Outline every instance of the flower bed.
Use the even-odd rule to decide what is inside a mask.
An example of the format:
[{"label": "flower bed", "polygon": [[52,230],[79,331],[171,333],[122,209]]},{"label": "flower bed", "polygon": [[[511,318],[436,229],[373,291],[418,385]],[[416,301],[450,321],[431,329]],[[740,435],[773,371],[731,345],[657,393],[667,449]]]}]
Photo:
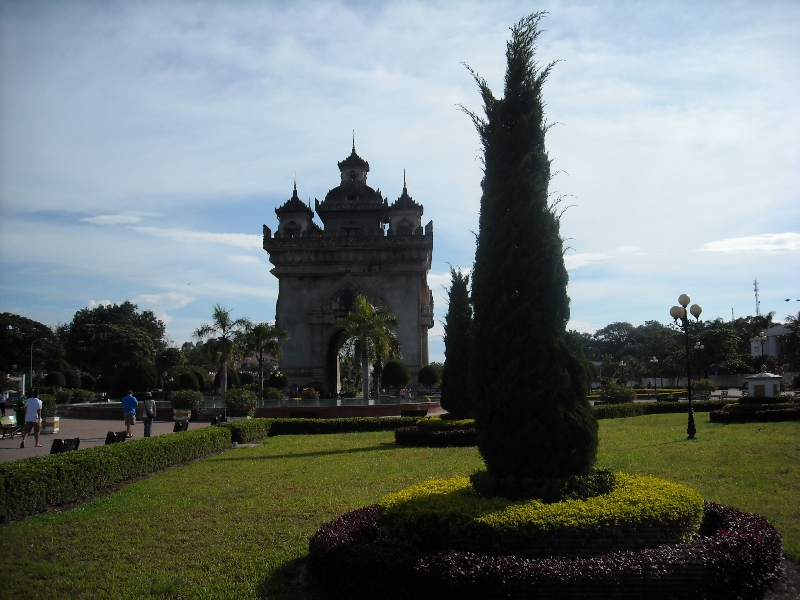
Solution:
[{"label": "flower bed", "polygon": [[461,600],[491,598],[615,599],[622,598],[723,600],[760,598],[764,589],[779,577],[782,552],[780,535],[765,518],[706,501],[700,536],[692,541],[665,545],[636,552],[626,551],[579,559],[533,559],[510,555],[489,556],[454,550],[437,553],[416,552],[381,542],[378,524],[378,505],[349,512],[319,529],[309,542],[309,568],[322,586],[335,598],[412,598],[446,600]]}]

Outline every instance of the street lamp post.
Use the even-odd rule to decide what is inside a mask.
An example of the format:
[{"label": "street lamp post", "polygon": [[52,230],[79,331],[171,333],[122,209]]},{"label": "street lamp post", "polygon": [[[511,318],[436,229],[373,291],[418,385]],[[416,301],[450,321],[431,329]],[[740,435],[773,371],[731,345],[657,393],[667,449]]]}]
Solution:
[{"label": "street lamp post", "polygon": [[622,379],[623,385],[627,387],[627,383],[625,380],[625,367],[626,365],[624,361],[620,361],[619,365],[617,365],[621,368],[622,374]]},{"label": "street lamp post", "polygon": [[[33,389],[33,348],[35,343],[42,340],[47,338],[38,338],[31,343],[30,354],[30,388]],[[23,390],[23,394],[24,392],[26,390]]]},{"label": "street lamp post", "polygon": [[701,306],[697,304],[693,304],[688,310],[686,308],[690,301],[690,297],[683,293],[679,298],[679,306],[674,306],[670,309],[670,313],[676,324],[680,320],[680,325],[684,331],[686,355],[687,383],[688,403],[689,403],[687,433],[690,440],[696,439],[696,430],[693,413],[691,381],[689,353],[689,338],[688,334],[689,326],[689,313],[698,321],[702,310]]},{"label": "street lamp post", "polygon": [[768,339],[768,338],[762,330],[760,334],[755,337],[756,341],[760,342],[761,348],[761,361],[763,365],[764,349],[764,344]]},{"label": "street lamp post", "polygon": [[654,377],[653,376],[654,390],[657,395],[657,387],[656,368],[658,361],[658,360],[654,355],[650,360],[649,362],[653,365],[653,369]]}]

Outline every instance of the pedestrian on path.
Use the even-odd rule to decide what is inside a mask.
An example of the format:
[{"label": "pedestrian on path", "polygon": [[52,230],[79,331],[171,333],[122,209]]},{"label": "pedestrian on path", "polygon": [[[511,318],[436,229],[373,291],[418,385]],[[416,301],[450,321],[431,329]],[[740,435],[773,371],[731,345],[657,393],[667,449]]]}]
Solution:
[{"label": "pedestrian on path", "polygon": [[7,404],[7,395],[5,391],[4,390],[0,390],[0,416],[5,416],[5,412]]},{"label": "pedestrian on path", "polygon": [[138,400],[133,395],[133,391],[129,390],[126,396],[121,399],[124,415],[124,420],[126,427],[126,433],[128,438],[133,438],[132,430],[132,426],[135,425],[136,415],[136,409],[138,405]]},{"label": "pedestrian on path", "polygon": [[156,404],[152,397],[151,393],[147,391],[143,403],[144,405],[142,413],[142,418],[144,425],[144,437],[147,438],[151,437],[152,427],[153,421],[156,415]]},{"label": "pedestrian on path", "polygon": [[43,406],[42,402],[38,397],[38,391],[34,389],[29,391],[28,398],[26,402],[26,409],[25,424],[22,433],[22,439],[20,447],[25,449],[25,437],[33,430],[35,434],[35,442],[36,447],[41,447],[40,440],[41,412]]}]

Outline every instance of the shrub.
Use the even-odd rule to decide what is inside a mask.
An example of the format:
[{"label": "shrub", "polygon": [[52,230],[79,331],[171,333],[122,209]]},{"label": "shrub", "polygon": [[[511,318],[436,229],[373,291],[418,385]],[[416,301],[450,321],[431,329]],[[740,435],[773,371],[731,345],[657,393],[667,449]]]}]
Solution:
[{"label": "shrub", "polygon": [[240,421],[220,423],[218,426],[227,428],[231,433],[231,438],[233,442],[240,443],[248,443],[262,440],[270,435],[270,427],[273,421],[272,419],[249,419]]},{"label": "shrub", "polygon": [[303,399],[319,399],[320,393],[316,389],[311,387],[301,389],[300,397]]},{"label": "shrub", "polygon": [[600,400],[606,403],[622,403],[633,402],[637,397],[636,393],[633,389],[621,384],[618,384],[612,380],[604,385],[600,394]]},{"label": "shrub", "polygon": [[89,374],[85,373],[81,375],[81,388],[90,391],[94,391],[97,385],[97,381],[95,377]]},{"label": "shrub", "polygon": [[433,386],[437,385],[441,379],[439,371],[436,366],[429,364],[421,368],[418,374],[418,381],[420,385],[428,386],[430,392]]},{"label": "shrub", "polygon": [[782,552],[780,535],[764,518],[706,501],[701,536],[693,541],[634,552],[619,552],[583,559],[531,559],[518,556],[490,556],[455,550],[435,554],[414,552],[379,542],[378,505],[371,506],[346,513],[318,530],[309,542],[309,569],[333,597],[353,599],[412,597],[422,600],[479,600],[502,597],[525,598],[595,599],[644,598],[651,600],[718,600],[759,598],[780,573]]},{"label": "shrub", "polygon": [[72,390],[68,389],[59,389],[54,394],[57,404],[70,404],[73,400],[74,394]]},{"label": "shrub", "polygon": [[610,471],[601,469],[590,475],[574,476],[563,478],[550,478],[528,479],[507,478],[502,480],[495,479],[485,471],[479,471],[473,474],[470,479],[475,491],[479,496],[488,497],[500,497],[511,500],[525,500],[534,499],[546,503],[554,503],[569,500],[586,500],[590,498],[610,493],[616,487],[616,476]]},{"label": "shrub", "polygon": [[227,409],[228,416],[237,417],[253,416],[255,412],[257,397],[253,392],[247,390],[235,389],[225,393],[225,402]]},{"label": "shrub", "polygon": [[448,309],[445,317],[444,326],[445,357],[443,370],[440,376],[441,406],[456,417],[464,417],[472,415],[474,410],[471,383],[471,360],[473,327],[472,320],[472,308],[468,289],[470,276],[451,266],[451,285],[448,291]]},{"label": "shrub", "polygon": [[42,394],[38,397],[41,400],[42,404],[41,414],[42,418],[47,417],[53,417],[56,415],[57,403],[56,397],[50,394]]},{"label": "shrub", "polygon": [[64,376],[61,372],[57,371],[51,371],[46,374],[44,378],[44,385],[48,386],[57,387],[66,387],[66,381]]},{"label": "shrub", "polygon": [[196,374],[190,371],[182,373],[178,376],[178,383],[176,387],[179,390],[187,390],[200,391],[200,385],[198,380]]},{"label": "shrub", "polygon": [[230,430],[210,427],[191,431],[129,441],[124,443],[99,446],[61,454],[31,457],[0,464],[0,521],[6,522],[18,520],[43,512],[53,507],[81,500],[122,483],[157,471],[216,453],[230,447]]},{"label": "shrub", "polygon": [[[716,423],[740,423],[763,422],[800,421],[800,405],[785,404],[784,405],[770,406],[735,407],[728,409],[711,411],[709,415],[710,421]],[[746,408],[750,410],[742,410]]]},{"label": "shrub", "polygon": [[281,373],[277,371],[270,374],[267,380],[267,384],[271,387],[281,390],[284,388],[289,386],[289,381],[288,377]]},{"label": "shrub", "polygon": [[697,534],[702,516],[703,502],[698,493],[687,487],[649,476],[634,476],[618,473],[614,489],[610,493],[582,500],[570,500],[549,504],[534,500],[515,503],[504,498],[487,498],[476,496],[469,479],[461,477],[447,480],[433,480],[387,495],[381,502],[379,521],[381,532],[387,542],[422,551],[463,550],[482,553],[522,555],[532,557],[566,556],[592,556],[614,551],[631,550],[688,540]]},{"label": "shrub", "polygon": [[73,389],[77,389],[81,387],[81,376],[79,372],[74,370],[69,369],[62,371],[62,373],[65,379],[65,387]]},{"label": "shrub", "polygon": [[439,417],[427,417],[417,421],[416,425],[421,428],[432,430],[451,430],[475,428],[476,424],[474,419],[443,419]]},{"label": "shrub", "polygon": [[135,359],[122,365],[117,372],[114,378],[114,391],[118,393],[124,393],[128,390],[141,390],[148,391],[153,389],[157,383],[158,377],[154,366],[150,361],[143,359]]},{"label": "shrub", "polygon": [[395,430],[395,442],[399,445],[421,447],[468,447],[477,445],[477,431],[474,427],[470,428],[450,429],[433,429],[417,426],[400,427]]},{"label": "shrub", "polygon": [[692,382],[693,391],[699,392],[708,391],[716,391],[717,387],[715,383],[711,380],[707,379],[703,379]]},{"label": "shrub", "polygon": [[[238,373],[232,366],[228,365],[227,370],[227,389],[233,389],[237,388],[241,386],[240,378]],[[213,381],[214,388],[221,389],[220,376],[221,369],[216,374]]]},{"label": "shrub", "polygon": [[400,359],[390,359],[385,364],[381,372],[381,383],[391,388],[397,389],[403,386],[411,380],[411,377],[407,366]]},{"label": "shrub", "polygon": [[94,401],[94,393],[88,390],[84,389],[77,389],[72,391],[72,403],[86,403]]},{"label": "shrub", "polygon": [[203,396],[201,392],[193,390],[181,390],[171,394],[170,399],[171,405],[173,409],[191,410],[196,411],[198,410],[203,399]]},{"label": "shrub", "polygon": [[256,383],[256,378],[253,373],[246,371],[238,373],[241,387],[249,386]]},{"label": "shrub", "polygon": [[263,394],[264,399],[275,400],[281,400],[283,397],[281,390],[273,387],[266,387]]},{"label": "shrub", "polygon": [[350,418],[314,419],[301,419],[297,418],[277,419],[272,420],[269,432],[269,436],[282,435],[353,433],[360,432],[389,431],[401,427],[413,425],[417,419],[409,417],[365,417],[361,418],[354,417]]}]

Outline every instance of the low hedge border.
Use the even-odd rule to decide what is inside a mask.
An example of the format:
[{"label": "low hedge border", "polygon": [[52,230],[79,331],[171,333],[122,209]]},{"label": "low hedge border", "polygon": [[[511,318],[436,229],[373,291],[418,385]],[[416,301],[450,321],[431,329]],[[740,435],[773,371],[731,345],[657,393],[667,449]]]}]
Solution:
[{"label": "low hedge border", "polygon": [[[663,414],[684,413],[688,412],[688,402],[659,402],[657,403],[630,403],[598,405],[594,406],[597,419],[623,418],[654,414]],[[728,401],[717,400],[701,401],[692,401],[693,411],[698,412],[707,412],[724,408]]]},{"label": "low hedge border", "polygon": [[380,503],[379,522],[382,538],[388,543],[419,551],[438,552],[452,548],[485,554],[526,556],[531,558],[593,556],[624,550],[638,550],[663,544],[687,541],[698,534],[703,514],[703,499],[697,492],[685,486],[654,477],[614,473],[615,485],[611,492],[581,500],[567,500],[547,504],[538,500],[512,501],[500,497],[487,498],[476,496],[469,478],[460,477],[444,480],[430,480],[388,495]]},{"label": "low hedge border", "polygon": [[433,554],[419,553],[381,542],[378,524],[378,504],[349,512],[319,529],[309,542],[309,570],[332,597],[359,599],[363,598],[461,600],[492,598],[612,599],[629,598],[706,600],[755,599],[781,574],[782,538],[764,517],[706,501],[700,537],[689,542],[665,545],[636,552],[624,551],[583,559],[532,559],[516,556],[489,556],[460,551],[450,551]]},{"label": "low hedge border", "polygon": [[416,418],[389,417],[383,418],[309,419],[248,419],[190,431],[128,441],[124,443],[86,448],[75,452],[26,458],[0,464],[0,523],[15,521],[39,514],[56,507],[85,499],[119,484],[228,449],[232,443],[251,443],[274,435],[337,433],[390,430],[415,423]]},{"label": "low hedge border", "polygon": [[753,410],[741,410],[738,406],[736,410],[726,409],[712,411],[709,415],[711,423],[723,423],[727,424],[734,423],[773,422],[794,421],[800,421],[800,406],[790,406],[783,408],[760,409],[756,406],[748,406]]},{"label": "low hedge border", "polygon": [[398,445],[420,447],[460,447],[475,446],[477,442],[477,431],[474,427],[466,429],[430,429],[420,426],[409,426],[395,429],[395,441]]},{"label": "low hedge border", "polygon": [[75,452],[26,458],[0,464],[0,522],[15,521],[46,511],[54,507],[82,500],[114,486],[167,468],[223,451],[231,446],[230,432],[219,428],[204,428],[196,430],[83,449]]}]

